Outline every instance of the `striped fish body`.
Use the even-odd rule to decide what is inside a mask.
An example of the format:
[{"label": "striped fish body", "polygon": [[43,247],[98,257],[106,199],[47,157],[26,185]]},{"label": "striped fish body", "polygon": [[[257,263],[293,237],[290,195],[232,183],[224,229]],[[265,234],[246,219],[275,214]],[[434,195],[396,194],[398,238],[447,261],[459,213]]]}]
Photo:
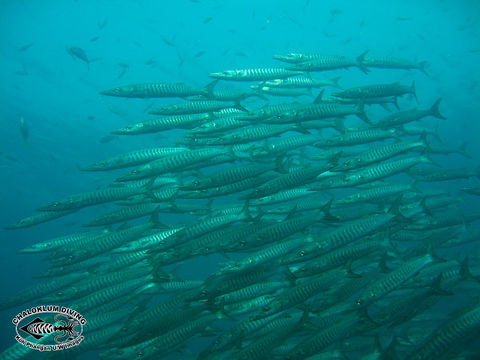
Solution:
[{"label": "striped fish body", "polygon": [[207,113],[227,108],[238,108],[239,106],[238,102],[229,101],[207,100],[197,100],[195,101],[189,101],[177,104],[169,105],[154,109],[149,111],[150,114],[161,115],[173,115],[192,114]]},{"label": "striped fish body", "polygon": [[30,301],[58,291],[76,282],[85,277],[86,273],[84,272],[80,272],[78,273],[52,278],[24,289],[15,295],[0,303],[0,308],[2,311],[11,307],[20,305]]},{"label": "striped fish body", "polygon": [[83,226],[87,227],[94,226],[102,226],[109,225],[134,219],[153,214],[156,210],[160,208],[159,204],[152,203],[148,204],[141,204],[128,207],[117,210],[96,218],[93,220],[83,225]]},{"label": "striped fish body", "polygon": [[329,103],[315,103],[302,106],[289,112],[287,112],[280,114],[275,117],[279,123],[292,121],[299,122],[310,120],[320,119],[343,116],[352,115],[363,116],[363,109],[357,106]]},{"label": "striped fish body", "polygon": [[376,202],[385,198],[386,197],[393,196],[410,191],[413,188],[409,185],[397,184],[387,184],[380,186],[376,186],[370,189],[367,189],[347,196],[334,202],[334,205],[349,204],[357,203],[362,202]]},{"label": "striped fish body", "polygon": [[[271,315],[291,308],[299,304],[304,302],[310,298],[329,288],[332,284],[334,282],[339,280],[338,276],[339,272],[335,270],[330,273],[315,276],[299,284],[285,290],[276,296],[274,300],[257,314],[252,319],[256,319]],[[339,276],[343,276],[343,274]]]},{"label": "striped fish body", "polygon": [[285,359],[292,360],[302,360],[307,358],[310,356],[320,352],[336,341],[342,339],[348,338],[348,332],[354,330],[358,320],[354,317],[338,322],[331,326],[321,330],[314,335],[299,344],[287,354],[286,353]]},{"label": "striped fish body", "polygon": [[315,71],[319,71],[338,69],[346,68],[359,65],[358,61],[341,55],[310,54],[302,54],[301,56],[297,56],[297,59],[301,58],[301,60],[295,60],[295,64],[286,68],[290,70]]},{"label": "striped fish body", "polygon": [[256,164],[244,165],[219,171],[209,176],[185,184],[180,188],[183,190],[187,190],[204,189],[212,187],[221,186],[233,183],[252,177],[257,176],[268,171],[275,169],[276,166],[273,162],[268,164]]},{"label": "striped fish body", "polygon": [[361,240],[358,244],[354,242],[334,250],[323,255],[316,259],[309,261],[302,265],[292,267],[291,269],[296,277],[303,277],[310,276],[324,272],[346,264],[350,261],[359,259],[373,254],[377,252],[385,251],[388,245],[385,240],[374,237],[372,238],[366,238]]},{"label": "striped fish body", "polygon": [[152,234],[141,237],[137,240],[134,240],[124,245],[119,247],[112,250],[113,253],[120,253],[138,251],[142,251],[153,248],[157,251],[167,250],[177,244],[171,236],[182,229],[184,227],[175,227],[164,231],[156,232]]},{"label": "striped fish body", "polygon": [[299,247],[304,243],[303,239],[294,238],[294,239],[284,241],[267,246],[248,256],[244,259],[236,262],[227,264],[221,269],[220,268],[220,273],[225,273],[239,271],[244,271],[250,268],[268,263],[272,264],[277,259]]},{"label": "striped fish body", "polygon": [[306,217],[302,216],[298,216],[285,220],[285,221],[261,228],[242,239],[242,248],[253,248],[282,240],[288,236],[301,232],[320,220],[317,216]]},{"label": "striped fish body", "polygon": [[270,282],[262,282],[248,286],[220,296],[215,299],[215,303],[221,305],[225,305],[232,304],[247,300],[250,300],[262,295],[274,293],[279,290],[287,287],[291,284],[287,281],[276,281]]},{"label": "striped fish body", "polygon": [[430,163],[429,159],[423,156],[416,157],[413,157],[371,165],[363,168],[351,174],[347,173],[344,177],[343,180],[345,184],[349,184],[350,186],[362,184],[381,179],[398,173],[410,168],[411,167],[421,163]]},{"label": "striped fish body", "polygon": [[308,91],[303,89],[287,88],[272,87],[263,85],[260,85],[251,87],[258,93],[261,94],[276,96],[287,97],[293,97],[308,96],[313,97],[312,93]]},{"label": "striped fish body", "polygon": [[218,72],[209,74],[209,76],[215,78],[224,80],[237,81],[263,81],[267,80],[285,78],[302,74],[302,72],[298,71],[290,71],[283,68],[259,68],[255,69],[250,69],[228,70],[222,72]]},{"label": "striped fish body", "polygon": [[141,188],[131,188],[123,187],[121,188],[112,187],[104,189],[69,196],[65,198],[40,208],[39,211],[62,211],[82,208],[88,206],[96,205],[123,199],[127,198],[131,196],[145,192],[145,189]]},{"label": "striped fish body", "polygon": [[245,214],[236,214],[234,215],[222,215],[204,219],[200,219],[199,221],[187,225],[181,230],[172,235],[171,236],[178,242],[185,242],[194,238],[205,234],[212,231],[226,226],[234,222],[245,220]]},{"label": "striped fish body", "polygon": [[409,151],[420,148],[426,148],[425,142],[421,141],[416,141],[412,142],[399,142],[385,145],[373,148],[341,163],[331,171],[344,171],[361,167],[367,165],[385,160]]},{"label": "striped fish body", "polygon": [[120,246],[126,242],[130,241],[132,239],[141,235],[152,227],[151,223],[140,224],[129,228],[109,233],[98,238],[94,242],[90,242],[87,244],[75,244],[75,256],[70,256],[72,249],[66,250],[65,256],[63,258],[60,253],[57,258],[52,260],[55,264],[73,264],[89,258],[106,252]]},{"label": "striped fish body", "polygon": [[217,156],[225,154],[225,149],[206,148],[204,149],[200,149],[185,151],[158,159],[146,164],[119,178],[118,181],[123,181],[134,180],[175,171],[185,167],[208,159]]},{"label": "striped fish body", "polygon": [[191,87],[183,83],[166,83],[161,82],[157,83],[145,83],[122,86],[99,92],[100,94],[119,97],[142,98],[180,97],[185,97],[197,95],[208,95],[208,91],[204,88],[197,88]]},{"label": "striped fish body", "polygon": [[314,135],[303,134],[301,135],[296,135],[279,139],[272,140],[264,143],[263,148],[268,152],[273,154],[287,152],[304,146],[311,145],[315,142],[318,141],[318,137]]},{"label": "striped fish body", "polygon": [[397,288],[406,281],[412,277],[429,264],[433,262],[432,256],[428,254],[423,257],[411,260],[405,263],[384,276],[366,288],[358,298],[355,303],[360,307],[365,307],[373,303]]},{"label": "striped fish body", "polygon": [[259,109],[251,111],[245,114],[241,114],[237,116],[237,119],[241,121],[247,121],[260,120],[264,119],[280,114],[294,110],[300,108],[305,105],[294,102],[296,103],[285,103],[279,104],[267,105]]},{"label": "striped fish body", "polygon": [[387,69],[416,69],[420,70],[425,73],[425,67],[427,63],[424,61],[417,63],[412,62],[406,59],[387,56],[365,56],[363,60],[364,65],[371,67]]},{"label": "striped fish body", "polygon": [[466,344],[476,338],[475,334],[477,334],[480,327],[480,307],[476,305],[476,307],[466,312],[437,329],[418,350],[406,358],[408,360],[446,359],[452,358],[450,356],[454,350],[461,349],[461,344]]},{"label": "striped fish body", "polygon": [[384,139],[394,137],[396,136],[396,131],[393,129],[388,130],[374,129],[367,129],[365,130],[360,130],[348,132],[342,135],[336,136],[326,140],[317,141],[314,146],[322,148],[323,147],[333,147],[363,144]]},{"label": "striped fish body", "polygon": [[295,252],[283,258],[282,261],[285,264],[292,264],[309,260],[320,256],[328,252],[346,245],[358,239],[371,233],[384,226],[394,218],[394,215],[388,214],[374,214],[341,226],[323,235],[312,243],[306,244]]},{"label": "striped fish body", "polygon": [[238,120],[236,115],[232,115],[205,122],[192,129],[185,135],[186,137],[193,136],[208,136],[213,133],[220,133],[226,130],[234,129],[239,128],[245,126],[245,122]]},{"label": "striped fish body", "polygon": [[22,219],[11,225],[4,227],[6,229],[10,229],[25,228],[52,220],[71,214],[77,210],[75,209],[71,210],[57,211],[43,211],[27,217]]},{"label": "striped fish body", "polygon": [[377,97],[381,97],[400,96],[406,94],[411,94],[415,95],[415,82],[410,86],[403,85],[396,82],[389,84],[382,84],[368,85],[349,89],[339,92],[332,94],[332,96],[342,98],[359,99]]},{"label": "striped fish body", "polygon": [[[270,205],[287,201],[300,198],[314,193],[315,192],[306,188],[294,188],[290,189],[282,190],[276,193],[262,197],[257,197],[249,202],[249,206],[253,206]],[[247,195],[246,197],[242,197],[241,199],[247,199],[250,197]]]},{"label": "striped fish body", "polygon": [[313,182],[317,176],[331,169],[333,165],[327,165],[312,166],[307,168],[297,169],[273,179],[254,189],[251,193],[247,195],[250,198],[261,198],[278,192],[286,189],[290,189]]},{"label": "striped fish body", "polygon": [[194,114],[171,115],[152,119],[138,123],[132,124],[110,132],[113,134],[128,135],[133,135],[153,133],[171,129],[189,129],[200,124],[205,121],[213,117],[207,113],[192,113]]},{"label": "striped fish body", "polygon": [[293,78],[281,79],[269,80],[264,82],[263,84],[268,87],[289,88],[293,89],[300,88],[319,88],[327,86],[331,86],[341,88],[338,83],[339,77],[331,80],[325,80],[315,79],[308,77],[291,77]]},{"label": "striped fish body", "polygon": [[[284,133],[288,131],[295,131],[299,129],[299,127],[292,125],[252,125],[223,135],[215,139],[212,139],[206,142],[210,145],[227,145],[247,143],[264,139]],[[302,132],[306,132],[303,129]]]},{"label": "striped fish body", "polygon": [[122,168],[139,165],[159,158],[177,153],[188,150],[186,147],[175,147],[171,148],[163,147],[159,148],[151,148],[139,150],[123,154],[100,161],[84,167],[80,170],[87,171],[102,171]]},{"label": "striped fish body", "polygon": [[257,177],[252,177],[229,184],[221,186],[197,190],[181,192],[181,191],[177,194],[177,198],[200,199],[204,199],[213,198],[226,195],[238,193],[252,188],[257,186],[269,180],[277,174],[273,172],[268,172]]}]

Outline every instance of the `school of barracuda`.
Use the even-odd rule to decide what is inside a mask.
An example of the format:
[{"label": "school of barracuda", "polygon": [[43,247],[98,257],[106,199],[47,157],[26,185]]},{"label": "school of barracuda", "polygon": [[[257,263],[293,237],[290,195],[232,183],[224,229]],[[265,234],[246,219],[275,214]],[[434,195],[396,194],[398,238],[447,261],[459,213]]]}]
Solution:
[{"label": "school of barracuda", "polygon": [[[366,51],[355,59],[340,55],[293,53],[274,55],[279,67],[229,70],[209,74],[214,80],[202,89],[182,83],[146,83],[121,86],[100,92],[104,95],[134,98],[182,98],[182,102],[149,110],[155,117],[114,130],[113,134],[140,135],[184,128],[183,136],[174,147],[143,148],[84,166],[83,171],[105,171],[131,168],[104,189],[69,196],[39,208],[37,213],[10,226],[18,229],[55,219],[89,206],[110,203],[118,208],[83,225],[91,229],[35,243],[20,252],[41,254],[51,266],[37,277],[39,282],[0,304],[2,310],[29,303],[66,305],[89,319],[84,332],[85,339],[79,346],[56,354],[42,354],[43,358],[73,358],[92,350],[102,359],[286,359],[471,359],[479,357],[480,305],[480,278],[475,255],[479,233],[471,224],[480,220],[480,214],[463,210],[465,204],[480,194],[480,187],[458,188],[460,197],[441,190],[421,190],[425,184],[480,176],[475,164],[468,168],[443,168],[444,156],[468,156],[464,146],[445,145],[433,129],[432,118],[448,121],[440,112],[441,98],[429,105],[416,98],[415,83],[367,83],[343,90],[340,77],[328,77],[328,70],[356,68],[366,74],[372,71],[409,71],[424,77],[426,62],[415,63],[401,58],[371,56]],[[180,278],[177,271],[193,258],[213,255],[212,259],[224,258],[207,278]],[[0,359],[22,359],[34,352],[16,343],[2,353]],[[383,106],[386,115],[371,117],[366,106]],[[166,223],[162,217],[164,213],[181,215],[179,223]],[[223,86],[225,82],[244,82],[236,89]],[[286,97],[298,98],[292,102],[278,102]],[[469,257],[461,247],[472,249]],[[408,105],[414,98],[420,105]],[[315,99],[311,90],[320,91]]]}]

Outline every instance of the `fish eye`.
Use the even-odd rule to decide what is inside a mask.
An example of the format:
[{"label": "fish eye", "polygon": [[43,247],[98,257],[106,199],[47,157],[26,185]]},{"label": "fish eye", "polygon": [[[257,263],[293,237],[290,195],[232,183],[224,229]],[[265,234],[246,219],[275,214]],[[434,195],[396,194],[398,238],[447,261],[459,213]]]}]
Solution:
[{"label": "fish eye", "polygon": [[299,253],[300,256],[303,257],[307,254],[306,253],[304,250],[301,250]]},{"label": "fish eye", "polygon": [[57,296],[62,297],[64,295],[63,292],[60,291],[56,293]]}]

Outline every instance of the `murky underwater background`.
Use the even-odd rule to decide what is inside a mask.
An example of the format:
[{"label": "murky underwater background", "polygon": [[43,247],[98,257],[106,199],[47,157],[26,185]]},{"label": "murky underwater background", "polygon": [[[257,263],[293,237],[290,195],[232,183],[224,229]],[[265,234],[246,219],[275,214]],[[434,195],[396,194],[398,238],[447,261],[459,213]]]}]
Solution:
[{"label": "murky underwater background", "polygon": [[[338,77],[343,89],[364,85],[397,82],[408,85],[415,81],[418,104],[409,95],[399,99],[400,110],[415,108],[427,109],[440,97],[440,110],[447,120],[428,117],[415,124],[436,133],[446,146],[460,149],[464,143],[469,157],[459,154],[431,155],[444,168],[468,168],[474,171],[479,164],[480,101],[480,4],[475,1],[243,1],[192,0],[188,1],[23,1],[5,0],[0,5],[0,96],[0,144],[1,226],[5,227],[31,214],[40,207],[70,195],[103,188],[128,171],[124,169],[111,172],[88,172],[79,170],[84,166],[118,154],[149,147],[174,146],[186,131],[175,129],[139,136],[114,135],[110,131],[149,119],[148,110],[181,101],[181,99],[142,99],[107,97],[98,92],[118,86],[148,82],[182,82],[200,88],[211,82],[210,73],[231,69],[271,67],[284,67],[289,65],[273,59],[273,55],[296,52],[344,55],[354,59],[368,49],[368,55],[401,57],[416,63],[426,60],[428,76],[417,70],[373,69],[367,75],[355,68],[310,73],[313,77],[326,80]],[[113,209],[112,204],[86,208],[60,219],[24,229],[0,230],[3,247],[0,257],[2,275],[1,302],[23,289],[39,282],[32,278],[49,267],[42,254],[19,254],[18,250],[55,237],[85,230],[81,225]],[[463,200],[449,205],[445,214],[473,214],[480,210],[478,196],[463,192],[462,188],[479,188],[479,178],[473,177],[437,182],[418,182],[419,191],[437,190]],[[219,269],[218,264],[231,261],[219,254],[185,260],[180,266],[170,265],[163,269],[185,279],[203,280]],[[480,275],[478,246],[474,241],[438,251],[438,255],[462,261],[468,254],[471,272]],[[14,343],[15,328],[10,321],[20,310],[39,304],[36,300],[1,311],[0,349],[5,349]],[[171,358],[197,355],[213,338],[207,337],[189,342],[183,355],[177,353]],[[162,224],[190,223],[198,217],[185,214],[161,214],[159,219]],[[313,89],[313,94],[295,98],[267,96],[270,104],[297,101],[310,104],[320,89]],[[470,283],[455,292],[452,303],[478,293],[478,285]],[[374,122],[391,113],[378,106],[365,106],[367,115]],[[263,98],[252,97],[241,101],[241,105],[250,111],[268,103]],[[249,88],[253,83],[219,82],[219,88]],[[344,122],[347,128],[365,125],[361,120],[349,115]],[[242,204],[235,195],[218,201],[215,205]],[[320,132],[310,131],[322,138],[329,138],[338,133],[331,128]],[[323,192],[337,200],[348,193],[341,189]],[[435,310],[447,320],[455,306],[440,308]],[[478,222],[463,225],[468,233],[478,234]],[[81,49],[88,59],[88,63],[72,52],[72,48]],[[409,184],[413,179],[402,173],[400,183]],[[316,152],[312,148],[298,157],[301,166],[303,157]],[[227,329],[231,323],[223,320],[216,327]],[[231,259],[240,260],[245,254],[234,253]],[[375,332],[370,332],[367,343],[371,344]],[[274,263],[280,274],[284,267]],[[327,88],[329,95],[339,89]]]}]

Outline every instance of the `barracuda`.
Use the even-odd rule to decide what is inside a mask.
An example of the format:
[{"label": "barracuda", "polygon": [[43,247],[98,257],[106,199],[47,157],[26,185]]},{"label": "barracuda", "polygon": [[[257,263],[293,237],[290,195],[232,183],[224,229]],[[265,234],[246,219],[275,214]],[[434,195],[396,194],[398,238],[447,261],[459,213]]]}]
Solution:
[{"label": "barracuda", "polygon": [[205,121],[213,118],[214,117],[210,114],[199,113],[199,114],[171,115],[152,119],[138,123],[132,124],[111,132],[112,134],[131,135],[154,133],[171,129],[189,129],[193,126],[199,125]]},{"label": "barracuda", "polygon": [[101,161],[98,161],[90,165],[85,166],[80,170],[87,171],[103,171],[128,167],[139,165],[159,158],[188,150],[188,148],[182,147],[160,147],[158,148],[151,148],[134,151],[115,156]]},{"label": "barracuda", "polygon": [[225,155],[225,150],[218,148],[208,148],[204,149],[201,149],[185,151],[158,159],[144,165],[117,179],[119,181],[125,181],[145,178],[170,172],[183,168],[189,165],[197,164],[205,160],[221,155]]},{"label": "barracuda", "polygon": [[397,288],[406,281],[415,275],[426,266],[434,261],[431,255],[429,254],[422,257],[408,261],[401,265],[366,288],[359,296],[356,301],[357,307],[365,307],[375,302],[392,291]]},{"label": "barracuda", "polygon": [[339,69],[345,69],[351,67],[357,67],[366,74],[369,71],[363,63],[363,59],[367,51],[359,55],[355,60],[341,55],[334,55],[299,53],[291,53],[284,55],[274,55],[275,59],[295,64],[287,68],[289,70],[316,71],[321,71]]},{"label": "barracuda", "polygon": [[213,187],[222,186],[240,181],[252,177],[257,176],[271,170],[282,170],[282,164],[278,162],[274,163],[262,164],[254,164],[244,165],[227,169],[221,170],[207,177],[203,177],[199,179],[183,184],[179,189],[186,190],[205,189]]},{"label": "barracuda", "polygon": [[431,163],[430,159],[424,156],[418,156],[398,160],[371,165],[358,170],[354,173],[350,174],[346,173],[343,180],[348,186],[352,186],[366,183],[388,177],[410,168],[421,163]]},{"label": "barracuda", "polygon": [[120,188],[112,187],[104,189],[73,195],[39,208],[38,211],[62,211],[74,209],[79,209],[84,207],[106,203],[127,198],[133,195],[144,193],[147,189],[143,188],[126,188],[128,187]]},{"label": "barracuda", "polygon": [[317,141],[313,145],[320,148],[325,147],[333,147],[346,146],[369,143],[370,142],[381,140],[389,138],[396,137],[396,133],[395,129],[386,130],[374,129],[368,129],[363,130],[358,130],[346,132],[345,134],[335,136],[329,139]]},{"label": "barracuda", "polygon": [[302,74],[304,73],[300,71],[290,71],[283,68],[259,68],[257,69],[249,69],[229,70],[218,72],[210,73],[209,76],[215,78],[223,80],[238,81],[263,81],[267,80],[285,78]]},{"label": "barracuda", "polygon": [[389,241],[384,238],[384,234],[380,234],[379,236],[374,235],[368,238],[362,238],[360,243],[353,242],[320,256],[317,258],[303,264],[291,266],[290,269],[296,277],[303,277],[315,275],[330,270],[366,256],[378,253],[386,252],[390,245]]},{"label": "barracuda", "polygon": [[373,148],[353,158],[348,159],[332,169],[332,171],[345,171],[365,166],[374,163],[389,159],[393,157],[415,149],[424,149],[428,147],[424,140],[418,140],[420,141],[404,142],[399,142]]},{"label": "barracuda", "polygon": [[395,127],[411,122],[416,121],[428,116],[433,116],[439,119],[447,119],[439,112],[439,105],[442,99],[438,99],[432,106],[430,109],[423,110],[419,109],[414,109],[406,111],[395,113],[386,117],[382,119],[378,122],[373,125],[375,127],[382,127],[386,128]]},{"label": "barracuda", "polygon": [[363,60],[363,64],[370,67],[380,68],[387,69],[417,69],[421,71],[428,76],[425,67],[428,63],[426,61],[422,61],[417,63],[412,62],[409,60],[402,58],[393,57],[387,56],[365,56]]},{"label": "barracuda", "polygon": [[223,135],[215,139],[206,140],[208,145],[230,145],[235,144],[248,143],[271,137],[276,136],[289,131],[295,131],[308,134],[310,133],[302,127],[294,124],[290,124],[286,125],[254,125],[242,128]]},{"label": "barracuda", "polygon": [[[282,175],[271,180],[254,189],[252,192],[242,197],[241,199],[256,199],[277,193],[283,190],[290,189],[310,183],[315,181],[320,174],[324,174],[334,167],[335,163],[331,163],[324,165],[312,166],[308,168],[302,168],[290,171],[288,174]],[[255,205],[255,201],[250,204]]]},{"label": "barracuda", "polygon": [[389,213],[383,214],[373,214],[352,222],[341,226],[321,236],[312,243],[306,244],[297,251],[283,258],[281,263],[288,264],[292,264],[309,260],[325,254],[328,252],[346,245],[362,237],[370,234],[384,226],[394,219],[396,215]]},{"label": "barracuda", "polygon": [[84,227],[99,226],[109,225],[134,219],[153,214],[154,213],[161,208],[161,204],[150,203],[152,204],[141,204],[117,210],[96,218],[93,220],[83,225]]},{"label": "barracuda", "polygon": [[204,88],[195,88],[182,83],[166,83],[162,82],[160,83],[147,83],[127,85],[114,88],[107,90],[101,91],[100,94],[104,95],[120,97],[141,98],[150,98],[173,97],[180,97],[182,98],[195,95],[204,95],[209,96],[215,84],[213,81]]},{"label": "barracuda", "polygon": [[373,187],[370,189],[363,190],[347,196],[335,201],[334,205],[350,204],[368,202],[377,202],[388,197],[397,195],[401,193],[406,193],[415,189],[411,185],[395,184],[383,184]]},{"label": "barracuda", "polygon": [[411,86],[403,85],[397,82],[389,84],[379,84],[362,86],[345,90],[341,92],[334,93],[332,96],[342,98],[359,99],[377,97],[386,97],[393,96],[395,97],[407,94],[412,94],[416,98],[415,82],[414,80]]},{"label": "barracuda", "polygon": [[363,105],[355,106],[341,104],[327,103],[312,103],[314,104],[304,105],[295,109],[276,115],[274,119],[270,119],[270,122],[275,121],[279,123],[292,122],[301,122],[305,121],[344,116],[349,115],[356,115],[365,122],[370,123],[370,121],[364,112]]},{"label": "barracuda", "polygon": [[289,88],[319,88],[327,86],[332,86],[341,89],[343,88],[338,84],[341,77],[337,77],[330,80],[314,79],[310,77],[291,77],[293,78],[281,79],[269,80],[264,82],[263,84],[268,87]]},{"label": "barracuda", "polygon": [[189,101],[177,104],[169,105],[154,109],[149,111],[150,114],[161,115],[173,115],[192,114],[207,113],[227,108],[236,108],[244,111],[248,111],[237,102],[229,101],[207,100],[197,100],[193,101]]},{"label": "barracuda", "polygon": [[13,229],[24,228],[43,223],[65,216],[76,212],[76,208],[72,210],[58,211],[43,211],[27,217],[20,220],[13,224],[4,227],[4,229]]}]

